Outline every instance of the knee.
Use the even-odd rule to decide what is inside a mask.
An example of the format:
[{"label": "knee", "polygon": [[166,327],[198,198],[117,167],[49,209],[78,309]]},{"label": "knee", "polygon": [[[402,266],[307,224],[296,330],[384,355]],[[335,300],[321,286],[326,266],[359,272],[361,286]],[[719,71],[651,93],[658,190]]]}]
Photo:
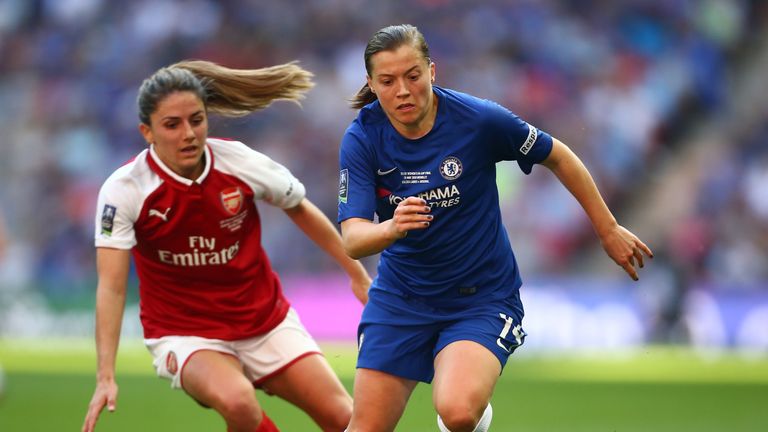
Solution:
[{"label": "knee", "polygon": [[240,391],[232,391],[220,395],[217,401],[216,409],[227,422],[232,422],[240,424],[247,423],[258,424],[261,420],[261,411],[253,391],[246,392]]},{"label": "knee", "polygon": [[337,412],[333,414],[329,422],[329,430],[338,431],[344,431],[349,424],[351,419],[352,411],[351,405],[341,409]]},{"label": "knee", "polygon": [[438,407],[437,408],[438,413],[445,427],[452,432],[470,432],[474,430],[482,415],[484,407],[478,409],[466,403],[448,403]]},{"label": "knee", "polygon": [[323,431],[329,432],[333,431],[344,432],[350,422],[352,414],[352,404],[348,397],[347,398],[341,399],[341,398],[329,408],[318,422]]},{"label": "knee", "polygon": [[350,422],[351,416],[351,412],[349,413],[338,413],[326,418],[325,424],[322,425],[322,430],[327,432],[338,431],[338,432],[345,431]]}]

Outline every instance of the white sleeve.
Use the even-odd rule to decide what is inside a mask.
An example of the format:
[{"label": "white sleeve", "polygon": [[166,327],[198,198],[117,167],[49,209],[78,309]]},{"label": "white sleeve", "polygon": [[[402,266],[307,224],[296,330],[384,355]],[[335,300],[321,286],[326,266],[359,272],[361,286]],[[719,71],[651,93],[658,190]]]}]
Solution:
[{"label": "white sleeve", "polygon": [[100,190],[98,198],[95,225],[95,247],[107,247],[127,250],[133,248],[136,244],[134,224],[138,217],[142,203],[138,187],[126,173],[130,168],[122,167],[107,179]]},{"label": "white sleeve", "polygon": [[305,196],[306,192],[304,185],[284,166],[276,162],[267,156],[246,146],[242,142],[208,139],[214,154],[216,169],[234,175],[248,184],[254,192],[256,199],[261,199],[277,207],[285,209],[294,207],[299,204]]}]

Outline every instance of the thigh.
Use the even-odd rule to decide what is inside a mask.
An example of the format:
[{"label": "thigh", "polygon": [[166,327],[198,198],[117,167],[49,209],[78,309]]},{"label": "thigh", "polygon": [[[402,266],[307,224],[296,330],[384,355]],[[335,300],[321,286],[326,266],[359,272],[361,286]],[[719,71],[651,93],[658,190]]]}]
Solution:
[{"label": "thigh", "polygon": [[352,417],[348,430],[352,432],[359,431],[389,432],[394,430],[405,409],[408,400],[418,381],[398,377],[384,372],[362,368],[358,368],[355,375],[354,392],[354,405]]},{"label": "thigh", "polygon": [[433,382],[433,402],[438,412],[442,412],[449,406],[458,406],[466,407],[474,411],[481,411],[490,401],[494,388],[502,369],[501,365],[495,355],[485,347],[473,341],[463,340],[451,343],[439,352],[435,359],[435,376]]},{"label": "thigh", "polygon": [[352,399],[328,363],[322,355],[312,354],[300,358],[278,374],[272,376],[262,382],[262,388],[267,392],[275,395],[295,405],[309,415],[324,430],[343,430],[349,422],[352,410]]},{"label": "thigh", "polygon": [[523,312],[518,296],[507,300],[476,306],[465,311],[453,322],[442,330],[435,348],[435,378],[433,384],[433,400],[438,410],[447,405],[465,404],[476,410],[482,411],[489,400],[499,376],[509,357],[524,341],[526,335],[521,323]]}]

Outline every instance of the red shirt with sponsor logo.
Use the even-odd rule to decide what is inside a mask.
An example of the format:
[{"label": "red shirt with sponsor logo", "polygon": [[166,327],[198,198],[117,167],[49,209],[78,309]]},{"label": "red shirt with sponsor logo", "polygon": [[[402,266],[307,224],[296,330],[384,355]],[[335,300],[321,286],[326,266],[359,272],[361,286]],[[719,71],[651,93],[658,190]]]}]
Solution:
[{"label": "red shirt with sponsor logo", "polygon": [[146,339],[170,335],[188,335],[227,340],[243,339],[268,332],[284,319],[289,307],[277,277],[261,244],[261,224],[255,201],[263,200],[282,209],[297,206],[305,194],[305,188],[286,168],[240,142],[209,138],[205,150],[205,169],[201,176],[193,181],[177,175],[164,164],[152,148],[143,151],[130,162],[117,170],[106,180],[99,193],[95,239],[95,246],[132,250],[140,285],[140,316]]}]

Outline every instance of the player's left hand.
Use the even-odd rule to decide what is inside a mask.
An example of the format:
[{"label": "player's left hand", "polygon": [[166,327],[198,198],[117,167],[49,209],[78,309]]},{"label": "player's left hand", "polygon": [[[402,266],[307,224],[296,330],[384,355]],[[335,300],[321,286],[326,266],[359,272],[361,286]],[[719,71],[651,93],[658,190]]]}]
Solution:
[{"label": "player's left hand", "polygon": [[372,281],[366,272],[364,276],[357,277],[351,280],[351,288],[356,298],[364,305],[368,302],[368,291],[371,285]]},{"label": "player's left hand", "polygon": [[644,259],[643,254],[653,259],[653,254],[649,247],[644,244],[640,239],[627,229],[620,225],[616,225],[612,230],[600,236],[601,242],[604,249],[610,258],[625,270],[630,277],[637,282],[638,278],[637,268],[644,268]]}]

